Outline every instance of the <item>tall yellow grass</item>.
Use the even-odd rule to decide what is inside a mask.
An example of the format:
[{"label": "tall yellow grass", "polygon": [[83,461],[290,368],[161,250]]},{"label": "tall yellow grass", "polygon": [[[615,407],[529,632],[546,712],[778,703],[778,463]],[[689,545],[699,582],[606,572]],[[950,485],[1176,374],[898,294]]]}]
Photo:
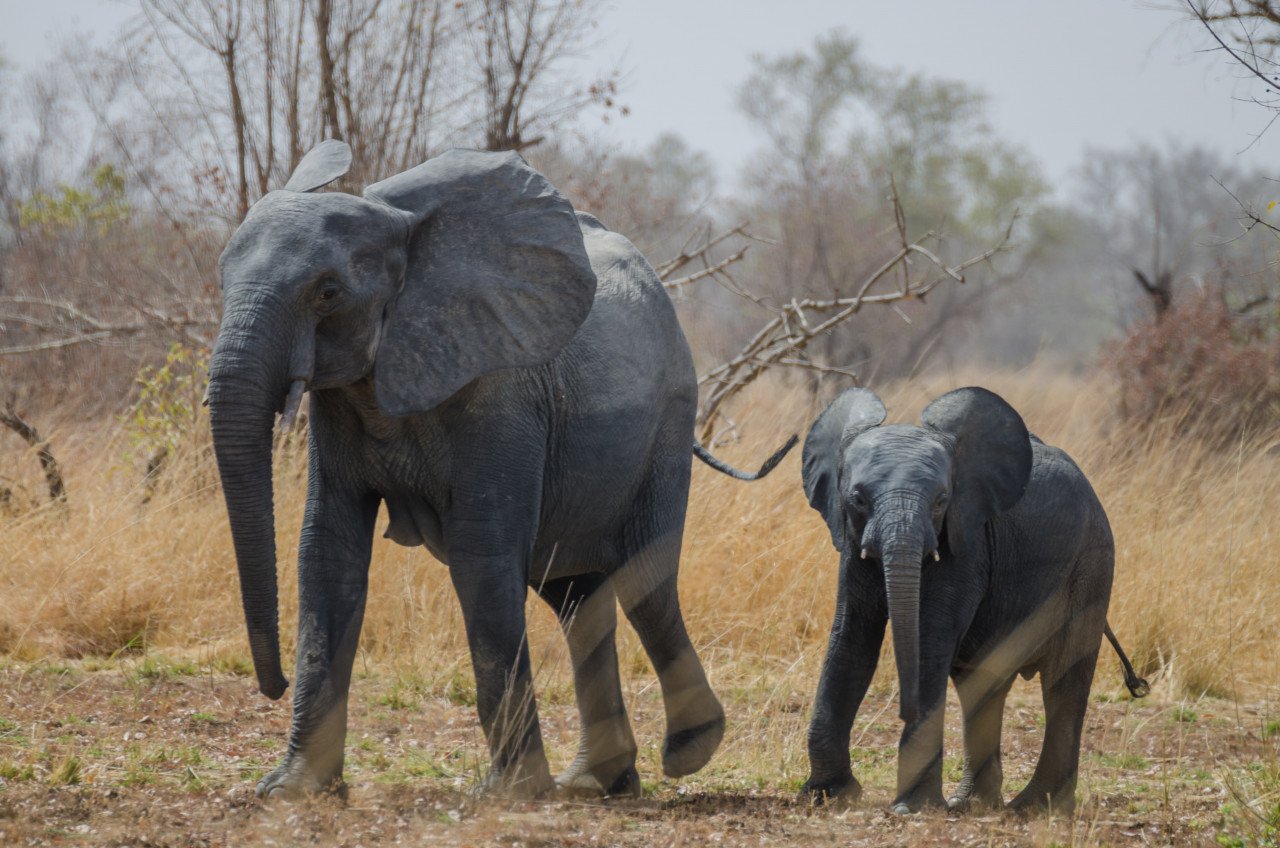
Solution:
[{"label": "tall yellow grass", "polygon": [[[1065,376],[1025,373],[926,377],[884,392],[892,420],[914,420],[926,401],[952,387],[979,382],[1006,396],[1039,436],[1071,453],[1090,477],[1110,515],[1119,555],[1110,621],[1140,667],[1174,697],[1203,693],[1244,697],[1280,680],[1280,572],[1274,527],[1280,512],[1280,455],[1263,439],[1243,440],[1233,453],[1213,453],[1177,435],[1177,418],[1128,428],[1115,424],[1108,384]],[[105,655],[146,649],[220,667],[245,665],[246,647],[225,509],[206,461],[175,461],[166,485],[145,505],[138,473],[120,467],[120,441],[101,433],[80,435],[64,455],[70,494],[69,505],[0,518],[0,652],[16,660]],[[750,691],[787,711],[808,698],[816,682],[834,602],[836,556],[820,518],[806,504],[799,482],[798,450],[768,479],[751,485],[733,481],[695,463],[680,589],[690,632],[721,691]],[[361,663],[394,669],[432,687],[468,687],[471,675],[458,608],[445,570],[424,552],[376,540]],[[802,432],[819,410],[800,390],[762,389],[735,417],[748,425],[745,442],[722,449],[724,457],[750,467],[790,432]],[[282,451],[276,468],[283,635],[289,652],[296,618],[295,563],[305,486],[302,451]],[[553,616],[537,600],[530,600],[531,645],[543,678],[543,697],[570,697],[562,644]],[[631,687],[653,684],[637,639],[623,627],[619,654]],[[1118,664],[1105,654],[1096,686],[1119,690]],[[5,444],[6,463],[17,462],[17,446]]]}]

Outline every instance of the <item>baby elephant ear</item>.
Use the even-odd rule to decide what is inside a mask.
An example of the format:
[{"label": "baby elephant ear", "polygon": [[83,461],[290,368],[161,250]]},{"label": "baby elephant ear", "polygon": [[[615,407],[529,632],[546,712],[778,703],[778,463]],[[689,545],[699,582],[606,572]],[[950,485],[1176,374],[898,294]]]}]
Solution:
[{"label": "baby elephant ear", "polygon": [[861,433],[882,423],[887,415],[884,405],[874,392],[861,388],[850,388],[841,393],[820,415],[811,427],[804,444],[802,463],[803,483],[810,505],[822,515],[827,523],[834,546],[843,552],[847,543],[846,522],[839,487],[839,469],[842,462],[844,447]]},{"label": "baby elephant ear", "polygon": [[1021,498],[1029,481],[1033,457],[1029,434],[1021,416],[1001,397],[981,387],[968,387],[952,391],[932,401],[921,414],[924,424],[937,433],[952,447],[952,490],[945,520],[947,541],[953,553],[961,553],[979,538],[987,521],[1014,506]]},{"label": "baby elephant ear", "polygon": [[349,171],[352,161],[352,154],[349,146],[341,141],[330,139],[322,142],[302,157],[283,189],[302,193],[314,191],[342,177]]},{"label": "baby elephant ear", "polygon": [[455,149],[366,189],[365,197],[402,211],[408,230],[408,251],[402,291],[388,308],[374,367],[376,394],[383,411],[392,416],[408,415],[432,409],[477,377],[502,369],[537,366],[555,357],[573,337],[591,310],[597,284],[577,217],[567,199],[517,155]]}]

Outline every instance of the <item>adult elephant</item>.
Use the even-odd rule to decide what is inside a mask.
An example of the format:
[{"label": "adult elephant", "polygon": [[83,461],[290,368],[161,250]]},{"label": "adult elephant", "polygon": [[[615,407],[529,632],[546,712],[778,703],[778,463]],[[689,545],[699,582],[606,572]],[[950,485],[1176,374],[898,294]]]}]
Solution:
[{"label": "adult elephant", "polygon": [[[477,705],[492,757],[491,785],[521,795],[537,795],[553,787],[541,741],[526,644],[524,599],[531,585],[558,613],[569,641],[582,726],[579,756],[558,781],[571,789],[608,794],[638,794],[634,741],[623,706],[614,643],[616,597],[636,629],[660,677],[668,722],[662,764],[668,776],[686,775],[705,765],[723,736],[724,715],[684,628],[675,586],[690,472],[696,386],[690,354],[669,299],[648,263],[627,240],[581,214],[517,155],[455,150],[365,189],[363,197],[315,190],[345,174],[352,158],[346,144],[329,140],[305,156],[283,190],[269,193],[252,208],[220,258],[225,313],[210,365],[209,402],[214,444],[231,526],[253,659],[261,692],[278,699],[287,687],[279,656],[271,458],[274,415],[292,420],[304,391],[310,391],[308,500],[299,551],[299,616],[293,718],[285,761],[257,785],[261,796],[341,789],[350,674],[362,620],[375,517],[384,500],[391,518],[385,535],[404,545],[424,545],[447,566],[462,607],[477,685]],[[756,476],[777,464],[787,445]]]}]

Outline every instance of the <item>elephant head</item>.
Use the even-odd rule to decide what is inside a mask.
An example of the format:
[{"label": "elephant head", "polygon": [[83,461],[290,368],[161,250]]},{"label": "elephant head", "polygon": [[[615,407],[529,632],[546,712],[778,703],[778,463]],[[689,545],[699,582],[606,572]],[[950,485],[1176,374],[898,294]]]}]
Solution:
[{"label": "elephant head", "polygon": [[844,567],[871,567],[873,563],[883,568],[901,695],[900,716],[910,724],[918,718],[921,571],[929,560],[958,557],[979,542],[986,521],[1017,503],[1029,482],[1032,460],[1029,434],[1019,414],[996,394],[981,388],[961,388],[933,400],[922,413],[923,427],[908,425],[881,426],[887,411],[874,393],[864,389],[847,389],[816,419],[806,439],[803,456],[803,480],[809,502],[826,520],[834,546],[843,552]]},{"label": "elephant head", "polygon": [[596,282],[572,206],[517,155],[455,150],[365,189],[364,196],[314,191],[345,174],[352,158],[346,144],[327,140],[304,157],[283,190],[270,192],[255,204],[227,244],[219,265],[225,311],[211,361],[208,398],[216,455],[230,519],[252,654],[261,692],[278,699],[288,685],[280,666],[271,459],[274,413],[291,417],[304,390],[335,389],[369,379],[383,414],[402,416],[431,410],[474,379],[498,369],[533,366],[550,360],[569,342],[591,309]]}]

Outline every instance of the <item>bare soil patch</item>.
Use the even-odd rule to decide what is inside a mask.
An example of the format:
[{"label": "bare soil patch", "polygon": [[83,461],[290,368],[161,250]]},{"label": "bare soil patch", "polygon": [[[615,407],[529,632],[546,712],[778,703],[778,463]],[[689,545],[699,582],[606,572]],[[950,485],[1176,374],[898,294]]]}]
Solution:
[{"label": "bare soil patch", "polygon": [[[633,715],[641,742],[646,795],[638,801],[516,803],[473,795],[486,758],[474,708],[462,698],[414,695],[401,679],[368,671],[354,686],[347,770],[350,800],[266,805],[253,797],[253,782],[282,755],[290,710],[257,696],[249,677],[189,673],[190,667],[126,660],[96,671],[85,665],[12,665],[0,671],[0,845],[188,846],[406,844],[540,846],[583,845],[958,845],[1233,845],[1274,844],[1265,819],[1277,803],[1278,726],[1270,706],[1211,700],[1178,704],[1100,700],[1092,706],[1085,735],[1079,809],[1074,820],[1022,820],[1006,814],[892,816],[883,811],[892,792],[897,729],[890,692],[873,690],[855,728],[857,772],[868,791],[853,808],[815,808],[795,800],[804,760],[781,756],[771,762],[769,723],[803,728],[809,704],[767,704],[744,693],[726,698],[732,722],[726,748],[703,773],[681,782],[657,779],[662,707],[651,688],[632,695]],[[1041,740],[1038,690],[1020,683],[1005,719],[1006,795],[1028,779]],[[577,733],[573,705],[553,696],[542,703],[544,729],[555,765],[571,758]],[[947,780],[959,778],[959,730],[954,702],[948,712]],[[745,763],[732,753],[752,748],[760,753]]]}]

